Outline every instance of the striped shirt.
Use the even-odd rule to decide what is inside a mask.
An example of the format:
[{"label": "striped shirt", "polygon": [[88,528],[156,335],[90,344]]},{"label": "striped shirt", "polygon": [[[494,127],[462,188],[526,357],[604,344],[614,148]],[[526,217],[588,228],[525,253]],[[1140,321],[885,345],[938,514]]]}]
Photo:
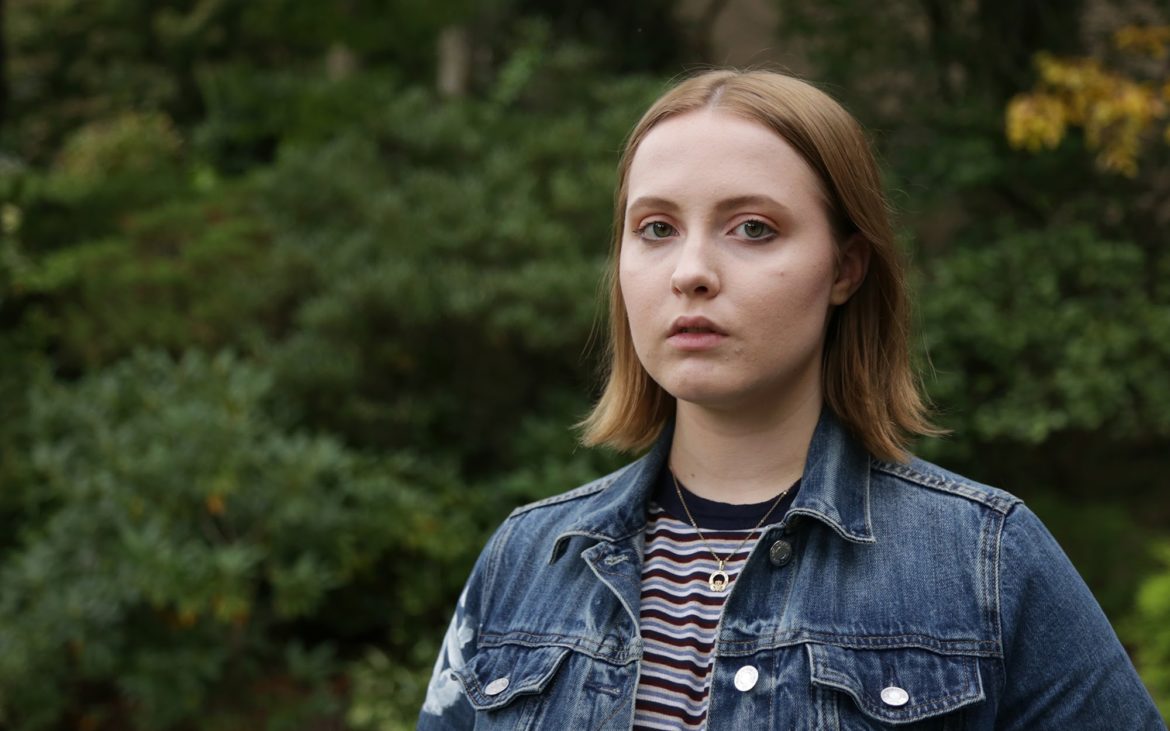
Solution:
[{"label": "striped shirt", "polygon": [[[733,552],[772,506],[775,499],[753,505],[734,505],[702,499],[681,487],[688,507],[708,540],[702,539],[685,515],[669,471],[664,469],[648,509],[640,611],[640,629],[643,642],[643,654],[635,703],[634,729],[703,729],[706,721],[709,673],[716,632],[723,605],[762,529],[727,560],[724,568],[730,580],[726,590],[717,593],[708,586],[709,577],[719,567],[708,546],[724,558]],[[779,523],[797,490],[794,485],[769,517],[766,525]]]}]

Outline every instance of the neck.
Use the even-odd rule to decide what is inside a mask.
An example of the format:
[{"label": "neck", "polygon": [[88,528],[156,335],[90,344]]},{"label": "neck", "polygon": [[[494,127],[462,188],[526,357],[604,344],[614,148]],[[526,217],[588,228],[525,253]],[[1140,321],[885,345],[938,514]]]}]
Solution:
[{"label": "neck", "polygon": [[779,409],[756,412],[713,410],[683,401],[677,403],[675,428],[671,448],[670,465],[678,479],[692,492],[702,497],[726,503],[743,504],[763,502],[788,489],[802,475],[810,442],[820,415],[823,401],[817,389],[808,397]]}]

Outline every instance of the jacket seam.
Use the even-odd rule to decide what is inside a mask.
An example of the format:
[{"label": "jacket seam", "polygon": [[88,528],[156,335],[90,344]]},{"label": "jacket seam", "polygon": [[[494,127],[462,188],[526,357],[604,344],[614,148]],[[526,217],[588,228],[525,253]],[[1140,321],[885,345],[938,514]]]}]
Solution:
[{"label": "jacket seam", "polygon": [[743,640],[720,639],[716,646],[716,656],[737,656],[767,649],[804,644],[826,644],[848,649],[863,650],[890,650],[916,648],[946,655],[977,656],[1000,656],[1001,649],[995,641],[972,639],[944,640],[924,635],[914,634],[861,636],[802,630],[774,634],[767,638]]},{"label": "jacket seam", "polygon": [[873,469],[916,484],[967,499],[985,506],[1005,516],[1021,501],[1013,496],[1009,498],[992,494],[980,489],[975,484],[958,481],[935,475],[931,475],[904,465],[874,460]]},{"label": "jacket seam", "polygon": [[517,646],[533,649],[555,646],[568,650],[577,651],[596,659],[619,665],[625,665],[640,658],[638,652],[610,642],[589,640],[585,638],[546,632],[534,633],[512,631],[507,633],[484,633],[481,637],[481,648],[500,648],[510,646]]},{"label": "jacket seam", "polygon": [[509,516],[509,520],[537,509],[560,504],[574,500],[591,496],[605,490],[632,466],[637,462],[625,466],[619,470],[574,489],[515,508]]},{"label": "jacket seam", "polygon": [[1013,505],[1012,510],[1008,512],[1000,522],[996,536],[995,547],[995,562],[994,566],[995,574],[996,609],[996,619],[995,633],[1002,650],[998,659],[1000,666],[1000,680],[1001,686],[1006,685],[1007,672],[1006,649],[1004,645],[1002,623],[1002,606],[1000,602],[1002,595],[1002,581],[1001,562],[1003,538],[1007,519],[1017,506]]},{"label": "jacket seam", "polygon": [[496,578],[504,548],[510,537],[515,525],[513,521],[508,520],[502,525],[491,552],[486,571],[486,581],[483,589],[480,594],[481,600],[477,612],[479,620],[479,628],[477,632],[477,637],[481,637],[487,613],[486,608],[494,605],[491,600],[490,592],[496,585]]},{"label": "jacket seam", "polygon": [[1001,653],[1003,648],[1002,639],[997,630],[999,613],[998,570],[998,531],[997,526],[1002,524],[1003,515],[996,513],[992,515],[986,515],[980,530],[979,565],[982,609],[987,626],[987,633],[993,638]]}]

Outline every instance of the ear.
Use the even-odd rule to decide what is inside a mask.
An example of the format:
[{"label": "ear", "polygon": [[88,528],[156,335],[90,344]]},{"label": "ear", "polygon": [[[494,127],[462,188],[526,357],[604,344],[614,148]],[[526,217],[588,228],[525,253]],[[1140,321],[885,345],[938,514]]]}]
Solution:
[{"label": "ear", "polygon": [[834,305],[844,304],[862,284],[868,271],[871,249],[869,242],[859,233],[853,233],[839,248],[836,267],[836,278],[832,286],[830,302]]}]

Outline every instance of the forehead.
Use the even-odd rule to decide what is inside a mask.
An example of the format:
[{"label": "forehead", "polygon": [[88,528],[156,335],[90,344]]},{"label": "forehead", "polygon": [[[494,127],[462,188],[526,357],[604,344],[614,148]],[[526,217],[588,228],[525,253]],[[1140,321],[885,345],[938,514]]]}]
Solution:
[{"label": "forehead", "polygon": [[699,198],[766,194],[794,205],[823,205],[824,197],[820,180],[803,158],[786,140],[763,124],[717,109],[703,109],[668,118],[651,129],[641,141],[631,161],[627,179],[629,202],[643,196],[690,199]]}]

